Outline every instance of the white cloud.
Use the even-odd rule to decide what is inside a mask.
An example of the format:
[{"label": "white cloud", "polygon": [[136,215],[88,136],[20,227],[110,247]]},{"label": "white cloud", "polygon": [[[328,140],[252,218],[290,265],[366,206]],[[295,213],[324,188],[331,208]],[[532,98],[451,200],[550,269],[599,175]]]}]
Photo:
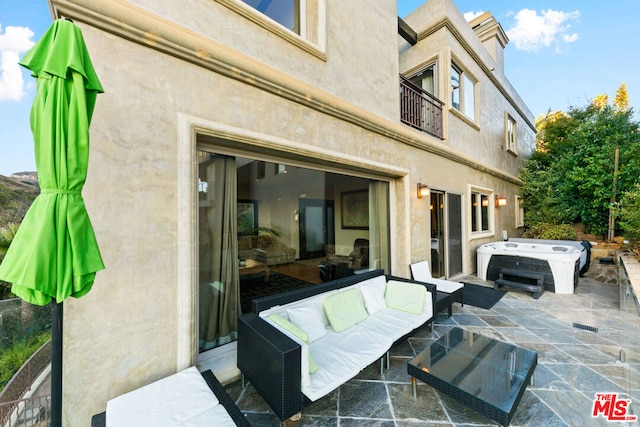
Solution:
[{"label": "white cloud", "polygon": [[572,33],[574,34],[567,34],[563,36],[563,41],[570,43],[574,42],[579,39],[579,37],[577,33]]},{"label": "white cloud", "polygon": [[0,24],[0,101],[20,101],[24,94],[24,82],[21,69],[18,63],[20,54],[29,50],[35,44],[32,40],[34,33],[28,27],[19,27],[7,26],[4,35]]},{"label": "white cloud", "polygon": [[469,22],[486,12],[482,11],[479,11],[477,12],[467,12],[463,14],[463,16],[467,22]]},{"label": "white cloud", "polygon": [[579,37],[577,33],[567,34],[569,27],[568,21],[579,19],[580,14],[579,11],[569,12],[557,11],[549,9],[540,12],[539,16],[536,10],[523,9],[515,14],[516,24],[507,31],[508,38],[515,44],[517,49],[531,51],[536,51],[543,47],[548,47],[553,43],[559,43],[560,39],[568,43],[576,41]]}]

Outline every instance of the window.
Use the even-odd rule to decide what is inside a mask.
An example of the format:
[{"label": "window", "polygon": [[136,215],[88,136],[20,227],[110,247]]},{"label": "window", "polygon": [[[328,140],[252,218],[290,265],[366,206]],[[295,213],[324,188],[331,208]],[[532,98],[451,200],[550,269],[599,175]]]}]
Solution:
[{"label": "window", "polygon": [[295,33],[300,34],[300,0],[242,0],[242,1]]},{"label": "window", "polygon": [[219,3],[239,14],[259,26],[312,55],[326,62],[326,0],[214,0]]},{"label": "window", "polygon": [[517,124],[515,120],[509,114],[505,114],[505,149],[513,154],[517,154],[518,150],[517,141]]},{"label": "window", "polygon": [[425,68],[420,71],[409,79],[412,83],[421,88],[433,96],[437,96],[436,91],[435,80],[435,64],[431,64]]},{"label": "window", "polygon": [[478,237],[478,233],[482,233],[483,236],[493,231],[493,225],[492,227],[494,207],[493,202],[494,198],[491,192],[487,190],[472,189],[470,193],[470,206],[471,228],[471,232],[474,237]]},{"label": "window", "polygon": [[515,220],[516,224],[516,228],[523,227],[524,227],[524,209],[523,200],[520,196],[516,196],[516,216]]},{"label": "window", "polygon": [[452,65],[451,70],[451,99],[453,108],[459,111],[469,118],[475,120],[475,83],[468,75],[455,65]]}]

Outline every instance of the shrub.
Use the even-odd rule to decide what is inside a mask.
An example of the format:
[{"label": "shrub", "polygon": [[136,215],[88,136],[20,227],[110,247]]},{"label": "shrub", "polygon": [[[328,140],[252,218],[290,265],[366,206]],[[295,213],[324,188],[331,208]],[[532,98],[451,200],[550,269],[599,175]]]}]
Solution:
[{"label": "shrub", "polygon": [[52,337],[50,331],[46,331],[30,337],[24,341],[16,344],[10,348],[0,352],[0,391],[9,381],[28,359],[45,343]]},{"label": "shrub", "polygon": [[20,305],[14,306],[14,300],[6,301],[6,299],[3,303],[4,310],[0,316],[0,352],[17,344],[18,343],[28,341],[32,336],[37,335],[44,331],[50,331],[51,327],[51,309],[50,305],[41,307],[18,301]]},{"label": "shrub", "polygon": [[636,183],[632,190],[623,193],[618,206],[617,213],[619,220],[618,225],[623,228],[625,237],[635,241],[640,240],[640,184]]},{"label": "shrub", "polygon": [[561,224],[539,223],[532,227],[523,234],[523,237],[550,240],[577,240],[577,234],[571,224]]}]

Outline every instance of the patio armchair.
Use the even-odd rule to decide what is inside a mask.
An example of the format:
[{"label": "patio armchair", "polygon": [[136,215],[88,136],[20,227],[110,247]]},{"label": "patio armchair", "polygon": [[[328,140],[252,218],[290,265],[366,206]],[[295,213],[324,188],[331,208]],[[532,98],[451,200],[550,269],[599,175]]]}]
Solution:
[{"label": "patio armchair", "polygon": [[459,302],[463,307],[464,303],[464,284],[458,282],[442,279],[437,279],[432,277],[428,261],[421,261],[416,263],[410,264],[410,267],[413,280],[426,283],[434,284],[438,292],[449,294],[452,302]]}]

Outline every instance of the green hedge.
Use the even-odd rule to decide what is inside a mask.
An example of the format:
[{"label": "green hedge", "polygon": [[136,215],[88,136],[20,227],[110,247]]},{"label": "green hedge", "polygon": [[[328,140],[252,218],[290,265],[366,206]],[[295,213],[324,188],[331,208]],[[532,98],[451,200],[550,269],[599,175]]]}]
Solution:
[{"label": "green hedge", "polygon": [[0,352],[0,390],[4,388],[5,386],[13,376],[32,355],[44,344],[52,337],[50,331],[46,331],[27,337],[24,341],[16,343],[10,348]]},{"label": "green hedge", "polygon": [[550,240],[576,240],[578,235],[571,224],[561,224],[539,223],[533,226],[523,234],[523,237]]},{"label": "green hedge", "polygon": [[17,300],[2,301],[2,308],[0,316],[0,389],[2,389],[11,378],[29,358],[39,348],[51,338],[51,305],[41,307],[28,304],[16,299]]}]

